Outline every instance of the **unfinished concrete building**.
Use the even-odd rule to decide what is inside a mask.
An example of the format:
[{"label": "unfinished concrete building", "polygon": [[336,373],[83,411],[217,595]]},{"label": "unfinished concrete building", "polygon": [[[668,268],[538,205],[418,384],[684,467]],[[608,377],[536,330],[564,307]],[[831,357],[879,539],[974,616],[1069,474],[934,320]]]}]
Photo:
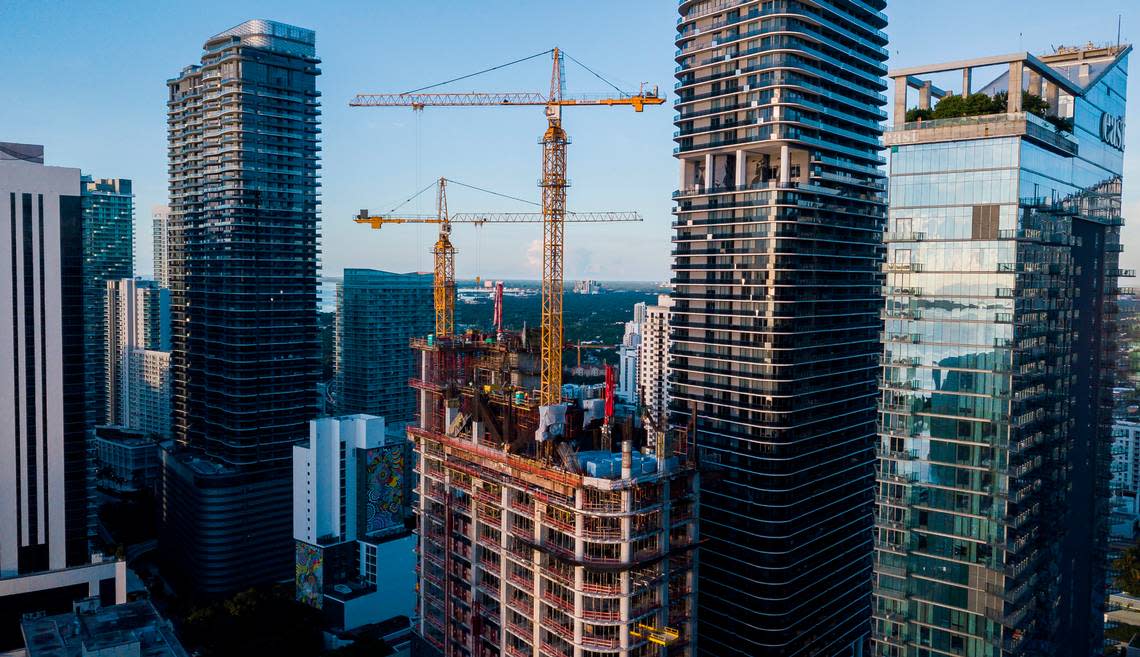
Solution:
[{"label": "unfinished concrete building", "polygon": [[408,430],[418,454],[418,631],[426,648],[447,656],[576,657],[694,656],[698,480],[685,430],[664,433],[636,427],[633,417],[615,421],[604,399],[540,406],[536,394],[539,361],[537,336],[509,333],[494,337],[471,333],[465,336],[412,341],[421,358],[421,377],[411,383],[419,392],[419,425]]}]

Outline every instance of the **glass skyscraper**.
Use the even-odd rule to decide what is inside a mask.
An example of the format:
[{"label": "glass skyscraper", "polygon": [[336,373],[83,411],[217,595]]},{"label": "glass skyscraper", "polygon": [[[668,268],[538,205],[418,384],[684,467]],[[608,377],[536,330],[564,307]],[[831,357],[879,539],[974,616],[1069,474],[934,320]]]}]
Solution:
[{"label": "glass skyscraper", "polygon": [[[891,150],[891,202],[887,242],[876,528],[874,654],[884,657],[1063,655],[1083,657],[1103,654],[1103,616],[1112,432],[1111,395],[1117,359],[1116,300],[1119,270],[1123,141],[1128,47],[1062,48],[1047,56],[1018,55],[891,71],[896,87],[894,128],[886,137]],[[960,73],[966,95],[975,75],[995,68],[994,78],[977,91],[993,98],[991,114],[921,119],[935,98],[958,100],[932,83],[930,76]],[[908,89],[917,89],[918,108],[908,104]]]},{"label": "glass skyscraper", "polygon": [[670,418],[682,426],[695,415],[695,437],[702,469],[698,647],[700,654],[722,656],[858,655],[870,634],[874,457],[881,295],[882,230],[887,216],[881,145],[887,51],[883,0],[684,0],[678,4],[676,154],[681,172],[676,200],[670,354]]},{"label": "glass skyscraper", "polygon": [[316,415],[320,363],[317,321],[319,122],[318,63],[314,31],[270,21],[253,19],[208,39],[199,65],[189,66],[169,82],[168,127],[170,194],[168,274],[171,291],[174,434],[180,448],[167,453],[166,552],[186,582],[202,592],[216,593],[289,577],[293,565],[291,519],[291,449],[308,435],[307,422]]},{"label": "glass skyscraper", "polygon": [[84,218],[83,252],[84,266],[84,300],[86,315],[84,326],[88,400],[89,426],[106,422],[105,384],[107,365],[105,342],[106,310],[105,298],[107,281],[133,277],[133,238],[134,206],[131,180],[122,179],[96,179],[84,174],[81,179],[81,201]]},{"label": "glass skyscraper", "polygon": [[434,331],[433,279],[431,275],[414,273],[402,274],[366,269],[345,269],[343,281],[337,284],[335,400],[338,414],[368,414],[384,417],[389,424],[414,420],[416,413],[415,392],[407,383],[418,371],[416,355],[410,347],[412,337],[421,337]]}]

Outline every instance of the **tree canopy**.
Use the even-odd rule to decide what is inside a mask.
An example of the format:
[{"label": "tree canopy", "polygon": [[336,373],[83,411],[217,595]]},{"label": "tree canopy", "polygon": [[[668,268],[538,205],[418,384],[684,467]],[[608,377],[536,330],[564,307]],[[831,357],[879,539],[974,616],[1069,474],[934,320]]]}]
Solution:
[{"label": "tree canopy", "polygon": [[[975,116],[979,116],[1006,113],[1009,93],[1002,91],[991,96],[984,93],[975,93],[965,97],[959,94],[946,95],[931,109],[922,109],[914,108],[907,111],[906,122],[948,119]],[[1049,102],[1037,94],[1024,93],[1022,99],[1022,108],[1024,112],[1033,114],[1049,122],[1059,131],[1072,132],[1072,120],[1049,115]]]},{"label": "tree canopy", "polygon": [[1117,572],[1116,579],[1116,585],[1130,595],[1140,595],[1140,544],[1133,544],[1123,553],[1121,557],[1114,561],[1113,566]]}]

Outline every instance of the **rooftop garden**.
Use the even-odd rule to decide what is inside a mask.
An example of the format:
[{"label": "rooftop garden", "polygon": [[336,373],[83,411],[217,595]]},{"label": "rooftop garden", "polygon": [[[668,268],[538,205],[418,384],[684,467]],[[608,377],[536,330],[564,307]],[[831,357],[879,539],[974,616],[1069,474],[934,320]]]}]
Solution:
[{"label": "rooftop garden", "polygon": [[[947,119],[1007,113],[1008,92],[997,92],[992,96],[982,93],[975,93],[964,97],[960,95],[946,95],[931,109],[912,108],[906,112],[906,122]],[[1047,101],[1039,95],[1024,93],[1022,99],[1023,111],[1033,114],[1050,123],[1059,132],[1071,133],[1073,129],[1073,119],[1049,115],[1049,106]]]}]

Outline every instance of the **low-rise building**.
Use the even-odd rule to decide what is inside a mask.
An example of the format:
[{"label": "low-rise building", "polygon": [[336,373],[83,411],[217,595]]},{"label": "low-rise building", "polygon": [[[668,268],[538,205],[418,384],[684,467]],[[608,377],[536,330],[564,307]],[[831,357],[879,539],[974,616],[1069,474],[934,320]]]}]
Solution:
[{"label": "low-rise building", "polygon": [[103,488],[121,492],[156,491],[161,481],[161,461],[158,443],[146,432],[110,425],[96,427],[95,442],[97,464],[96,469],[97,484]]},{"label": "low-rise building", "polygon": [[295,446],[293,463],[294,537],[296,544],[296,599],[324,612],[331,625],[348,630],[400,615],[411,616],[415,603],[415,543],[406,524],[411,512],[409,467],[411,452],[402,424],[389,431],[384,418],[360,414],[311,420],[309,443]]},{"label": "low-rise building", "polygon": [[143,600],[103,607],[97,597],[76,602],[71,612],[54,615],[27,616],[21,623],[27,657],[189,657],[175,635],[171,624],[162,618],[148,600]]}]

